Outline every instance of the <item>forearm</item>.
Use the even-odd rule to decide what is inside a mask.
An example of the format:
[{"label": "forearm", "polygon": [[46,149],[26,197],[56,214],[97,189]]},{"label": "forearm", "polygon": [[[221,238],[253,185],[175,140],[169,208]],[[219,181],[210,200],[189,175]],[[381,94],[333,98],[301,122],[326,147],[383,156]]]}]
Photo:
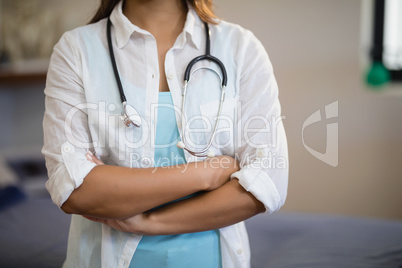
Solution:
[{"label": "forearm", "polygon": [[81,186],[74,190],[66,202],[62,205],[63,212],[108,219],[120,219],[129,217],[141,213],[158,206],[199,191],[216,189],[226,182],[231,174],[239,169],[237,163],[233,158],[226,156],[218,156],[201,162],[194,162],[175,166],[152,168],[129,168],[103,165],[101,161],[95,157],[91,159],[98,164],[85,178]]},{"label": "forearm", "polygon": [[145,230],[139,230],[140,232],[150,235],[161,235],[197,232],[216,229],[231,225],[247,219],[259,213],[265,211],[264,205],[242,187],[239,183],[237,179],[233,179],[221,187],[213,191],[204,193],[196,197],[175,203],[150,213],[146,214],[145,219],[148,223],[144,225]]},{"label": "forearm", "polygon": [[129,168],[105,165],[97,166],[86,176],[82,185],[73,191],[67,201],[63,204],[62,208],[65,212],[85,215],[103,218],[124,218],[141,213],[157,206],[195,192],[208,189],[208,176],[213,176],[211,170],[205,168],[202,173],[200,170],[204,168],[199,163],[191,163],[186,166],[183,165],[166,168]]}]

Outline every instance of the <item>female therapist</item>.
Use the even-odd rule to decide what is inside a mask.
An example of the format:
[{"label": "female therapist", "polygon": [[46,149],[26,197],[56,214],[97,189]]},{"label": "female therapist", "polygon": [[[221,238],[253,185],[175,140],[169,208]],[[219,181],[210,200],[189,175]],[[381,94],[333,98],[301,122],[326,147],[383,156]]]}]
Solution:
[{"label": "female therapist", "polygon": [[[284,203],[287,191],[288,169],[286,138],[281,120],[277,86],[269,59],[262,45],[251,32],[240,27],[215,18],[210,0],[185,1],[181,0],[103,0],[91,24],[65,33],[54,49],[48,72],[45,91],[46,107],[44,118],[44,146],[42,151],[45,156],[49,177],[47,188],[55,204],[72,216],[65,267],[222,267],[227,268],[250,267],[250,255],[247,234],[243,221],[259,213],[277,211]],[[224,71],[216,61],[200,60],[192,66],[188,82],[184,81],[186,66],[195,58],[209,53],[222,63]],[[126,105],[130,105],[129,114],[135,109],[134,125],[121,120]],[[185,84],[187,84],[186,102],[182,103]],[[220,104],[222,90],[226,90],[221,109]],[[226,87],[222,86],[225,71],[227,76]],[[220,122],[214,130],[217,118]]]}]

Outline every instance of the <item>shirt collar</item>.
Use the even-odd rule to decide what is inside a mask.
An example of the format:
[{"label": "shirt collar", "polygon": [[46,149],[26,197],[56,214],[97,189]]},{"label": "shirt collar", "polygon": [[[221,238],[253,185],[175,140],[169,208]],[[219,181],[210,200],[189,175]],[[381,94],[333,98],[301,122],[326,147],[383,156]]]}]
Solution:
[{"label": "shirt collar", "polygon": [[[122,13],[123,0],[115,6],[110,16],[111,21],[115,29],[117,48],[123,48],[127,43],[133,33],[136,32],[144,34],[149,34],[148,32],[131,23],[131,21]],[[189,3],[188,5],[188,11],[185,24],[182,33],[179,37],[174,46],[177,47],[183,47],[187,40],[187,39],[198,49],[200,49],[202,40],[201,35],[204,34],[204,28],[202,20],[198,16],[196,12]]]}]

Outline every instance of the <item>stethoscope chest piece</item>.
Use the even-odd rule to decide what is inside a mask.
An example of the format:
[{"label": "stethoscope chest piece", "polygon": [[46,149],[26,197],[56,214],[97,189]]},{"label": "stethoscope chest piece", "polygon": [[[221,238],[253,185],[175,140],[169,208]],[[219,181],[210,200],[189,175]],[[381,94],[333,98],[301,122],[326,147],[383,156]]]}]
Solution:
[{"label": "stethoscope chest piece", "polygon": [[125,102],[123,102],[123,110],[121,118],[125,126],[129,127],[131,124],[137,127],[140,127],[141,125],[141,118],[138,113],[133,106],[130,105]]}]

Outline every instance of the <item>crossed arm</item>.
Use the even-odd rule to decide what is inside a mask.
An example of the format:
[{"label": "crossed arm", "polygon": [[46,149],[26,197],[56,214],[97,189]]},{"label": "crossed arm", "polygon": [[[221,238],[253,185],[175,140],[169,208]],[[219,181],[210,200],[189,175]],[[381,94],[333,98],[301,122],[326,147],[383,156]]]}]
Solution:
[{"label": "crossed arm", "polygon": [[[208,160],[202,165],[198,162],[189,164],[185,172],[183,172],[183,164],[169,169],[135,169],[107,166],[94,156],[89,156],[98,166],[93,169],[85,179],[83,184],[73,192],[67,201],[63,204],[62,209],[68,213],[80,214],[93,221],[101,222],[121,231],[151,235],[160,235],[196,232],[221,228],[244,220],[264,211],[265,209],[262,203],[244,189],[236,179],[228,181],[229,176],[238,169],[234,159],[226,156],[222,156]],[[207,191],[191,198],[177,202],[149,212],[145,212],[154,207],[198,191]],[[110,176],[117,177],[110,181]],[[210,162],[215,160],[215,165]]]}]

